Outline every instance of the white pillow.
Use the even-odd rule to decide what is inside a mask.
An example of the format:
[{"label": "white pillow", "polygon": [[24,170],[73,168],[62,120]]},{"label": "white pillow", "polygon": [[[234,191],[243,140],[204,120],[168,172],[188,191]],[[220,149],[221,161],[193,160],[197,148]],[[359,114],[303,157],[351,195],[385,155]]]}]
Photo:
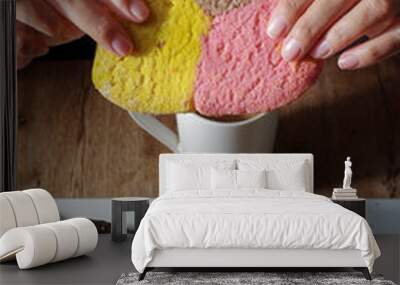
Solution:
[{"label": "white pillow", "polygon": [[267,172],[264,168],[263,170],[236,170],[236,176],[237,188],[267,188]]},{"label": "white pillow", "polygon": [[211,173],[211,187],[213,190],[224,189],[232,190],[236,189],[236,170],[217,169],[213,168],[212,168]]},{"label": "white pillow", "polygon": [[222,169],[234,169],[236,165],[236,161],[220,161],[198,160],[178,160],[174,161],[168,161],[166,165],[167,169],[166,173],[167,173],[166,185],[167,191],[174,191],[197,190],[211,190],[211,168]]},{"label": "white pillow", "polygon": [[167,189],[173,191],[181,191],[197,189],[210,189],[210,184],[209,174],[211,167],[206,167],[186,166],[174,163],[169,163],[168,170]]},{"label": "white pillow", "polygon": [[264,170],[234,170],[214,169],[214,167],[211,171],[211,186],[213,190],[239,190],[242,188],[266,188],[267,184],[266,171]]},{"label": "white pillow", "polygon": [[278,190],[305,191],[311,187],[311,181],[309,181],[309,171],[306,160],[278,160],[274,161],[261,159],[241,159],[237,161],[239,170],[260,170],[265,169],[267,178],[267,188],[269,189]]}]

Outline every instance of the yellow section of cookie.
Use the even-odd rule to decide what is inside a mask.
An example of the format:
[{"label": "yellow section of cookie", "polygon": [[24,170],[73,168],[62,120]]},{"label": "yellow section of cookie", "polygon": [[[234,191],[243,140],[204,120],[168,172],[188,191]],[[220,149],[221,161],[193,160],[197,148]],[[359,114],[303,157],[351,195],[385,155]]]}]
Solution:
[{"label": "yellow section of cookie", "polygon": [[102,95],[119,106],[130,111],[157,114],[165,114],[194,111],[193,92],[197,66],[201,52],[201,39],[208,31],[210,20],[203,12],[194,0],[146,0],[151,9],[150,19],[144,24],[129,24],[129,29],[135,44],[135,52],[130,56],[123,58],[119,58],[110,52],[99,47],[97,50],[92,73],[93,82]]}]

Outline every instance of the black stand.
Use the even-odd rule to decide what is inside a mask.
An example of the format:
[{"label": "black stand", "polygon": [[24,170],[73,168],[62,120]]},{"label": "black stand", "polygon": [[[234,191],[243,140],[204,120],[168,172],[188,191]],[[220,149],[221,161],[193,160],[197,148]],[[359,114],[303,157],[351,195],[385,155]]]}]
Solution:
[{"label": "black stand", "polygon": [[[150,198],[140,197],[123,197],[121,198],[116,198],[112,199],[112,220],[111,233],[112,241],[117,241],[115,242],[123,241],[127,239],[128,234],[135,234],[138,228],[140,223],[146,212],[149,206],[150,202]],[[134,212],[134,221],[133,225],[129,223],[128,224],[128,220]]]},{"label": "black stand", "polygon": [[366,280],[372,280],[371,276],[367,267],[358,267],[354,268],[354,270],[362,272]]},{"label": "black stand", "polygon": [[142,281],[145,277],[147,272],[151,270],[151,268],[146,267],[143,272],[139,274],[138,281]]},{"label": "black stand", "polygon": [[2,0],[0,3],[0,131],[1,135],[0,142],[0,192],[5,191],[12,191],[16,190],[16,139],[17,125],[16,92],[16,74],[15,37],[15,29],[16,15],[15,0]]}]

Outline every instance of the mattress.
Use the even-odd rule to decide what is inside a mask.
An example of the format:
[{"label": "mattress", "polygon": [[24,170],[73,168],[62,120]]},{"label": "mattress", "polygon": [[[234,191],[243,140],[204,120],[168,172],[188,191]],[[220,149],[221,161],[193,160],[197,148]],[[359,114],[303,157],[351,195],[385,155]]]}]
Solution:
[{"label": "mattress", "polygon": [[214,192],[196,190],[173,192],[166,193],[154,201],[143,219],[134,238],[132,245],[132,261],[137,270],[141,273],[153,258],[155,250],[172,248],[191,249],[245,248],[250,249],[310,249],[359,250],[366,265],[371,272],[375,259],[380,256],[380,251],[372,234],[370,227],[364,218],[334,203],[326,197],[310,193],[298,191],[283,191],[259,189],[242,189],[238,191],[227,190]]}]

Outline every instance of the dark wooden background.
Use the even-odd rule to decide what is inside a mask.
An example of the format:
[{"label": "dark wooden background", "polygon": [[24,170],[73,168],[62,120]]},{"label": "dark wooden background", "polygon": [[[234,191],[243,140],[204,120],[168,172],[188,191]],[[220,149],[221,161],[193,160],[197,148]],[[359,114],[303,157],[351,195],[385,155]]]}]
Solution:
[{"label": "dark wooden background", "polygon": [[[127,113],[102,98],[94,89],[91,83],[91,60],[61,61],[37,61],[18,74],[19,133],[18,162],[18,185],[20,189],[31,187],[42,187],[50,191],[56,197],[156,196],[158,191],[158,154],[169,151],[137,126],[129,117]],[[330,195],[332,187],[339,186],[342,181],[345,156],[353,156],[354,184],[362,197],[400,198],[400,55],[378,65],[355,73],[338,71],[334,60],[329,61],[319,81],[303,98],[281,110],[281,118],[275,152],[309,152],[315,154],[315,193]],[[174,116],[166,116],[161,119],[174,128]]]}]

